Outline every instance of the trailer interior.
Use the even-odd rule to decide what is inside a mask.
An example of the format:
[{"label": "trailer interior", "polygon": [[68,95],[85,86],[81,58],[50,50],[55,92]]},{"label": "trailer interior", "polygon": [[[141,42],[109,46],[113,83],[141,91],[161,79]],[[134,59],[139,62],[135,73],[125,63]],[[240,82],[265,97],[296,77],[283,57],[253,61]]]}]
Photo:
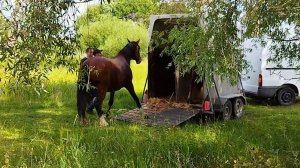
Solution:
[{"label": "trailer interior", "polygon": [[164,47],[154,48],[153,52],[149,53],[148,62],[148,91],[147,91],[149,99],[154,98],[169,99],[167,100],[178,102],[191,104],[196,106],[196,105],[200,106],[203,100],[203,82],[196,83],[196,74],[193,72],[184,75],[184,76],[180,74],[178,69],[175,68],[172,57],[162,52]]},{"label": "trailer interior", "polygon": [[[172,56],[163,51],[166,46],[155,44],[155,40],[151,41],[151,45],[149,49],[148,58],[148,89],[147,93],[149,98],[160,98],[183,103],[187,103],[200,106],[203,100],[203,82],[196,83],[196,73],[192,71],[188,74],[182,75],[179,73],[179,69],[176,69],[173,61]],[[169,31],[176,25],[178,25],[177,19],[160,19],[155,21],[152,32],[167,32],[163,35],[167,36]],[[150,39],[155,39],[155,33],[153,33]]]}]

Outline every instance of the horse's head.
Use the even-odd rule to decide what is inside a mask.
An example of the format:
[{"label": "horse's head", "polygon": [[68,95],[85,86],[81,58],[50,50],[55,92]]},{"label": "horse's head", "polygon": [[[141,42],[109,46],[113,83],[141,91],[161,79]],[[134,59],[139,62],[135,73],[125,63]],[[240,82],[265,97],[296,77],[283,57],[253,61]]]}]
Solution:
[{"label": "horse's head", "polygon": [[130,51],[131,55],[130,53],[130,59],[135,60],[137,64],[140,64],[142,60],[140,54],[140,50],[139,41],[141,40],[135,41],[131,41],[127,39],[128,40],[128,44],[125,46],[132,51]]}]

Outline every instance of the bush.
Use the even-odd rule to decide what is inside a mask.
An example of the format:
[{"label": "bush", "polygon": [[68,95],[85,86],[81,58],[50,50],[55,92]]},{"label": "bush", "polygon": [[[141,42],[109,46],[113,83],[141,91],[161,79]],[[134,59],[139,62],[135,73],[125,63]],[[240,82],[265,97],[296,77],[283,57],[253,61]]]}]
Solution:
[{"label": "bush", "polygon": [[[104,14],[108,15],[115,16],[120,19],[124,19],[128,20],[130,19],[137,22],[145,23],[147,24],[149,19],[149,15],[157,13],[160,9],[160,5],[157,0],[115,0],[110,4],[101,4],[90,6],[88,9],[88,14],[89,20],[94,21],[98,19],[99,19],[100,14]],[[85,17],[79,17],[79,24],[81,25],[86,20],[87,15],[86,12],[83,16]]]},{"label": "bush", "polygon": [[78,29],[78,33],[80,34],[79,39],[81,47],[83,50],[88,47],[96,47],[102,49],[104,54],[108,57],[112,57],[116,55],[118,51],[120,51],[127,43],[127,39],[132,40],[136,40],[140,39],[141,53],[142,56],[146,56],[148,43],[147,36],[147,30],[144,26],[129,20],[125,21],[113,16],[110,16],[103,14],[97,16],[97,21],[88,24],[80,25]]}]

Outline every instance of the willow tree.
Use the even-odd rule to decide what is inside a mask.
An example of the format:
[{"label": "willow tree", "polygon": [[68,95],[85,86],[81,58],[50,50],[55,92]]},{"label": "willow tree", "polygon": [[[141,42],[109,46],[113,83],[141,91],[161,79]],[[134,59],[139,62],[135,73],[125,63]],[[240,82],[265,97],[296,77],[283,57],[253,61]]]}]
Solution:
[{"label": "willow tree", "polygon": [[256,0],[254,1],[247,1],[243,3],[246,13],[243,19],[244,23],[247,27],[247,29],[245,32],[245,37],[256,37],[260,38],[264,36],[268,38],[262,38],[260,42],[264,43],[268,40],[271,40],[271,47],[273,55],[269,60],[278,63],[285,59],[290,65],[295,67],[300,68],[300,63],[299,65],[300,57],[300,0]]},{"label": "willow tree", "polygon": [[3,0],[0,4],[0,15],[5,18],[5,26],[0,28],[6,32],[1,34],[0,53],[0,60],[1,64],[4,68],[6,76],[1,78],[6,78],[1,82],[6,82],[6,87],[19,85],[22,86],[27,85],[39,88],[47,77],[47,73],[54,68],[62,65],[70,67],[71,70],[74,69],[74,65],[73,56],[76,50],[76,43],[74,27],[75,14],[77,10],[74,2],[61,0],[60,1],[20,0],[16,0],[12,2],[9,0]]},{"label": "willow tree", "polygon": [[[205,78],[210,82],[214,75],[218,75],[222,77],[231,79],[232,84],[237,82],[237,75],[241,73],[244,69],[248,67],[244,57],[244,51],[242,45],[245,39],[254,38],[260,38],[263,46],[268,38],[273,40],[272,50],[274,54],[270,61],[274,61],[279,62],[283,59],[288,58],[291,63],[300,60],[299,31],[300,1],[296,0],[218,0],[208,1],[188,1],[188,5],[191,13],[188,21],[172,29],[168,34],[168,40],[162,40],[163,43],[172,44],[164,50],[174,57],[174,63],[179,67],[182,74],[188,73],[193,69],[199,76],[198,80]],[[283,28],[283,24],[294,25],[290,27],[295,33],[292,38],[287,32],[287,28]]]}]

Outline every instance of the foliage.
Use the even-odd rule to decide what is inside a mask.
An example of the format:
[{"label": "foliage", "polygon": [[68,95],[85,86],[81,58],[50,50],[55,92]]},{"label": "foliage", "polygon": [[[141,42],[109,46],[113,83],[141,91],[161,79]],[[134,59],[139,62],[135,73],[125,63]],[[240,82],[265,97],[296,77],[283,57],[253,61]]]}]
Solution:
[{"label": "foliage", "polygon": [[80,26],[81,24],[82,26],[82,22],[86,22],[87,19],[82,19],[88,17],[91,22],[93,22],[102,14],[104,14],[114,16],[120,19],[126,20],[130,20],[141,23],[142,24],[148,25],[150,15],[161,14],[185,13],[189,11],[185,3],[178,3],[180,2],[174,3],[162,3],[158,0],[114,0],[116,1],[112,1],[112,3],[108,4],[96,5],[90,6],[88,9],[88,16],[87,13],[84,14],[85,16],[78,20]]},{"label": "foliage", "polygon": [[111,12],[113,16],[118,16],[116,17],[120,18],[130,19],[136,21],[142,20],[139,22],[147,21],[150,15],[156,12],[159,6],[158,0],[116,0],[112,2],[112,10]]},{"label": "foliage", "polygon": [[237,76],[246,66],[242,53],[241,47],[242,41],[242,37],[238,35],[239,31],[237,27],[241,11],[234,2],[230,1],[217,0],[204,4],[195,11],[196,15],[191,15],[191,17],[187,19],[180,19],[177,27],[176,25],[171,31],[163,32],[163,35],[158,35],[157,40],[167,36],[167,40],[153,42],[157,45],[166,45],[165,52],[172,56],[175,64],[180,70],[182,74],[188,73],[193,69],[198,76],[198,81],[205,80],[209,83],[211,83],[214,76],[218,75],[224,78],[229,78],[233,84],[237,81]]},{"label": "foliage", "polygon": [[[74,1],[58,1],[36,2],[32,0],[23,0],[13,1],[5,0],[0,3],[1,27],[0,33],[1,49],[0,58],[1,64],[5,69],[5,80],[2,80],[2,88],[5,81],[6,87],[29,86],[33,86],[37,89],[43,83],[47,73],[52,69],[61,65],[66,66],[73,70],[76,65],[76,60],[72,56],[76,50],[76,39],[74,27],[74,15],[77,11]],[[142,42],[142,54],[146,56],[147,50],[147,33],[145,24],[152,13],[162,13],[158,11],[170,11],[167,4],[160,4],[158,0],[143,0],[133,1],[117,0],[110,3],[106,3],[90,7],[87,13],[78,19],[77,27],[82,36],[80,36],[82,50],[87,46],[94,46],[104,48],[106,54],[110,56],[114,55],[124,44],[127,38],[134,39],[140,38]],[[10,13],[8,17],[3,20],[2,13]],[[174,9],[178,5],[170,5]],[[180,10],[185,5],[180,4]],[[90,45],[89,41],[96,42]],[[103,15],[109,15],[115,17],[108,17]],[[91,28],[87,25],[91,22]],[[105,25],[96,26],[101,23]],[[4,27],[3,23],[8,25]],[[110,18],[113,21],[109,22]]]},{"label": "foliage", "polygon": [[106,56],[111,57],[115,55],[118,50],[123,47],[126,42],[126,38],[135,40],[137,39],[141,39],[141,51],[143,56],[146,56],[148,47],[147,31],[148,21],[151,14],[168,13],[178,13],[187,11],[185,4],[181,3],[160,3],[156,0],[142,0],[134,1],[116,0],[109,4],[95,5],[89,7],[86,13],[79,17],[76,24],[79,36],[80,45],[82,50],[89,46],[96,47],[103,49]]},{"label": "foliage", "polygon": [[[300,52],[299,37],[300,2],[296,0],[282,1],[251,1],[237,0],[231,1],[215,0],[213,1],[194,1],[188,6],[191,11],[190,18],[186,23],[176,27],[169,32],[164,32],[164,35],[157,35],[160,37],[167,37],[167,40],[158,40],[161,42],[154,42],[159,44],[161,43],[168,46],[164,51],[173,56],[175,65],[180,67],[180,71],[184,74],[191,71],[192,68],[199,76],[198,81],[205,79],[210,82],[214,75],[218,75],[222,77],[231,79],[232,83],[237,82],[237,77],[242,71],[248,67],[247,63],[244,59],[244,54],[243,41],[246,39],[259,37],[263,46],[269,39],[273,39],[271,48],[274,53],[272,60],[278,63],[287,58],[291,64],[298,64]],[[283,24],[289,24],[295,26],[289,29],[284,28]],[[293,29],[295,33],[291,36]]]},{"label": "foliage", "polygon": [[39,87],[45,78],[47,73],[53,68],[61,65],[70,67],[72,70],[75,65],[71,56],[73,56],[76,48],[75,33],[72,21],[74,20],[73,15],[76,11],[73,3],[67,3],[64,1],[46,1],[24,0],[20,0],[12,2],[7,0],[3,0],[0,5],[0,13],[10,13],[5,23],[8,24],[9,32],[1,35],[0,52],[0,60],[3,64],[6,72],[7,83],[7,87],[18,85],[34,86]]},{"label": "foliage", "polygon": [[[87,24],[82,25],[83,21],[79,19],[78,26],[78,34],[80,34],[79,39],[82,50],[88,47],[96,47],[104,50],[104,56],[111,57],[116,55],[118,51],[120,51],[127,43],[127,39],[136,40],[140,39],[141,55],[145,56],[147,52],[147,29],[142,25],[140,25],[130,20],[126,21],[119,19],[116,17],[103,14],[95,15],[95,18],[91,19],[94,21]],[[86,18],[83,15],[80,19]]]},{"label": "foliage", "polygon": [[9,27],[7,21],[4,16],[0,13],[0,28],[1,26],[0,33],[0,43],[2,43],[6,40],[5,39],[8,35],[9,31]]},{"label": "foliage", "polygon": [[245,37],[249,38],[254,37],[260,37],[263,44],[271,40],[271,48],[273,52],[273,56],[270,60],[274,62],[279,63],[283,60],[287,60],[290,64],[290,66],[295,66],[300,68],[300,63],[299,65],[300,57],[300,1],[296,0],[267,0],[269,1],[261,0],[255,1],[247,1],[243,3],[244,8],[246,12],[243,22],[247,28],[245,33]]},{"label": "foliage", "polygon": [[[299,167],[300,150],[300,102],[288,107],[264,106],[260,101],[259,105],[249,99],[246,114],[242,119],[225,122],[221,121],[203,125],[198,123],[188,123],[180,127],[171,128],[151,127],[114,121],[113,119],[110,127],[100,129],[97,123],[97,115],[89,115],[90,124],[86,128],[79,127],[77,122],[73,125],[76,113],[76,84],[76,74],[67,73],[66,69],[55,69],[48,77],[46,88],[50,93],[38,96],[29,89],[20,89],[18,93],[13,95],[9,94],[0,96],[0,157],[0,166],[5,167],[277,167]],[[117,92],[112,112],[113,117],[137,106],[125,89]],[[147,70],[147,62],[143,62],[142,65],[133,64],[134,85],[139,96],[141,96]],[[107,109],[107,98],[103,109]]]},{"label": "foliage", "polygon": [[[104,14],[117,17],[118,18],[124,20],[132,20],[136,22],[145,23],[147,24],[148,19],[150,15],[156,13],[154,12],[158,10],[159,4],[158,6],[157,0],[129,0],[131,1],[125,0],[114,0],[116,1],[112,1],[112,3],[108,4],[103,4],[93,5],[89,7],[88,8],[88,12],[86,12],[84,17],[88,17],[90,22],[96,21],[98,16],[102,14]],[[85,22],[84,19],[79,19],[79,22],[81,21]],[[79,23],[79,26],[83,24]]]},{"label": "foliage", "polygon": [[190,12],[190,10],[187,6],[186,3],[180,3],[178,2],[174,3],[170,2],[168,3],[161,3],[159,6],[158,10],[155,12],[158,14],[179,14],[186,13]]}]

